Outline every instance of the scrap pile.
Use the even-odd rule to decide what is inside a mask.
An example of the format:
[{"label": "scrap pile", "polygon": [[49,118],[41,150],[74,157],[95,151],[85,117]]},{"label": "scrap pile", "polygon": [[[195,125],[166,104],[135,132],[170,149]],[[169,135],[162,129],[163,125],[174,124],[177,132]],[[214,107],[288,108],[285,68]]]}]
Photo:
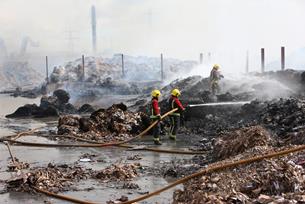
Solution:
[{"label": "scrap pile", "polygon": [[295,201],[291,203],[296,203],[296,201],[305,202],[303,192],[305,187],[304,178],[305,171],[303,167],[296,164],[286,157],[281,159],[269,160],[265,160],[261,162],[235,168],[234,171],[230,170],[208,174],[199,179],[193,180],[185,184],[184,191],[178,190],[174,193],[174,203],[178,204],[187,203],[200,203],[199,201],[206,203],[270,203],[273,201],[276,203],[288,203],[293,200]]},{"label": "scrap pile", "polygon": [[33,169],[29,172],[18,176],[6,181],[8,190],[26,192],[34,191],[32,187],[36,187],[40,189],[47,190],[53,192],[60,192],[70,190],[70,186],[74,183],[82,179],[86,179],[90,176],[91,170],[85,170],[78,166],[58,165],[49,164],[47,168],[39,168]]},{"label": "scrap pile", "polygon": [[42,96],[40,101],[40,105],[38,106],[35,104],[27,104],[19,108],[13,113],[5,116],[9,118],[30,117],[46,117],[57,116],[67,114],[77,114],[90,113],[94,111],[94,109],[91,105],[87,104],[82,105],[79,109],[78,109],[69,102],[70,98],[70,94],[66,91],[62,89],[56,89],[51,96]]},{"label": "scrap pile", "polygon": [[213,150],[213,155],[215,159],[222,159],[237,155],[238,154],[245,152],[247,149],[252,148],[256,146],[265,146],[271,143],[271,137],[267,130],[261,126],[250,126],[252,127],[248,127],[235,130],[222,135],[218,138],[216,139]]},{"label": "scrap pile", "polygon": [[[304,157],[301,151],[300,153],[270,160],[265,160],[247,165],[238,166],[233,169],[228,169],[217,172],[208,173],[198,179],[194,179],[184,184],[184,190],[175,190],[174,197],[174,204],[178,204],[188,203],[192,204],[199,203],[269,203],[291,203],[304,202],[305,198],[303,193],[305,188],[305,172]],[[211,164],[210,166],[221,165],[234,161],[237,161],[255,156],[261,155],[267,152],[272,152],[277,149],[269,145],[270,141],[269,135],[265,130],[260,127],[254,127],[252,128],[246,128],[238,133],[245,131],[249,133],[252,137],[259,137],[253,143],[247,142],[243,137],[250,139],[250,137],[236,134],[236,138],[232,140],[233,132],[223,140],[224,148],[218,148],[224,152],[219,153],[215,150],[216,157],[223,158],[227,152],[226,160]],[[225,148],[231,149],[228,145],[232,145],[233,149],[225,151]],[[243,145],[244,141],[247,144]],[[232,157],[231,155],[237,155]],[[237,145],[235,149],[235,144]],[[251,135],[252,130],[253,134]]]},{"label": "scrap pile", "polygon": [[132,164],[114,164],[98,172],[95,177],[98,179],[100,179],[104,182],[113,181],[124,181],[129,180],[138,176],[137,169],[138,169],[142,166],[138,163],[134,163]]},{"label": "scrap pile", "polygon": [[304,130],[305,119],[304,114],[305,116],[305,101],[299,99],[293,98],[288,99],[281,99],[277,101],[269,103],[266,106],[261,112],[261,121],[270,129],[276,133],[280,136],[284,136],[286,133],[294,131],[303,128]]},{"label": "scrap pile", "polygon": [[15,157],[13,162],[12,160],[8,165],[7,168],[8,166],[8,171],[13,172],[15,172],[19,170],[26,169],[30,167],[29,163],[25,162],[19,161],[19,159]]},{"label": "scrap pile", "polygon": [[135,113],[127,111],[127,107],[123,104],[116,104],[107,109],[100,109],[96,111],[91,114],[90,118],[82,118],[78,116],[69,115],[60,117],[58,127],[58,134],[61,135],[66,134],[71,135],[75,135],[79,137],[88,139],[93,140],[105,142],[114,141],[122,141],[132,137],[132,136],[141,132],[145,128],[143,124],[142,120],[145,115],[141,113]]}]

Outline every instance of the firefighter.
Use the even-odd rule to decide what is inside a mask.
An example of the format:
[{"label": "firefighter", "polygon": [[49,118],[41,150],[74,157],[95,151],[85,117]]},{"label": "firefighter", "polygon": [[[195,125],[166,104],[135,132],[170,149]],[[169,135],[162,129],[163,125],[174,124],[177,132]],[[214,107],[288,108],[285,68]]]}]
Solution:
[{"label": "firefighter", "polygon": [[225,76],[221,75],[220,71],[219,70],[220,66],[217,64],[216,63],[213,67],[213,68],[210,73],[210,87],[213,95],[215,95],[215,94],[220,92],[219,80]]},{"label": "firefighter", "polygon": [[169,117],[170,119],[170,127],[169,138],[173,140],[176,140],[176,136],[180,125],[180,115],[185,109],[178,98],[181,94],[179,90],[177,89],[173,89],[171,93],[171,96],[168,101],[168,105],[169,105],[171,110],[175,108],[178,108],[178,110],[173,113],[171,113]]},{"label": "firefighter", "polygon": [[151,103],[151,115],[150,117],[153,122],[157,120],[158,122],[156,126],[153,129],[154,144],[156,145],[160,145],[162,144],[160,140],[160,123],[161,119],[160,108],[158,102],[160,95],[161,97],[161,92],[158,90],[153,90],[151,94],[152,98]]}]

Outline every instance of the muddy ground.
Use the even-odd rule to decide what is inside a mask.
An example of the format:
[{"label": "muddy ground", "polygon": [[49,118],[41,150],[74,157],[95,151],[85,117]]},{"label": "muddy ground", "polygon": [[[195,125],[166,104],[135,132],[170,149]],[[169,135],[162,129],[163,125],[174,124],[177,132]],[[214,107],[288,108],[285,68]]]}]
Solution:
[{"label": "muddy ground", "polygon": [[[181,159],[189,160],[192,156],[175,155],[154,153],[152,152],[126,151],[126,149],[108,147],[110,148],[54,148],[32,147],[12,146],[12,153],[21,161],[29,163],[30,167],[21,171],[25,173],[35,171],[40,168],[45,169],[50,164],[57,165],[80,166],[84,171],[91,169],[96,173],[114,164],[120,165],[138,163],[142,166],[138,171],[137,176],[127,181],[115,181],[105,182],[94,177],[93,174],[87,178],[73,181],[73,184],[59,193],[83,199],[105,203],[106,201],[118,199],[123,195],[133,198],[162,187],[175,178],[166,174],[168,169],[163,166],[170,167],[174,165],[175,161]],[[7,185],[4,181],[15,177],[17,172],[7,172],[7,166],[10,162],[10,158],[7,150],[5,146],[1,144],[0,149],[1,153],[0,159],[1,165],[0,169],[1,203],[18,203],[22,202],[41,203],[45,201],[53,203],[64,203],[62,201],[47,197],[30,191],[30,193],[26,192],[26,188],[20,192],[16,189],[6,190]],[[3,123],[10,124],[5,129],[1,127],[2,135],[9,135],[15,132],[23,131],[29,128],[44,127],[41,131],[41,133],[56,131],[58,118],[32,119],[5,119],[4,115],[14,110],[18,106],[30,101],[22,101],[14,106],[10,103],[14,101],[2,95],[3,99],[8,101],[7,105],[9,104],[13,106],[7,109],[1,116]],[[189,137],[181,137],[174,143],[165,138],[162,148],[173,149],[179,148],[187,150],[189,146]],[[71,142],[76,143],[73,139],[64,141],[51,139],[46,137],[30,135],[20,138],[20,141],[42,142],[51,143]],[[172,191],[168,191],[157,198],[153,198],[147,201],[149,203],[169,203],[172,199]],[[147,136],[140,141],[133,143],[143,145],[152,146],[151,137]],[[86,159],[90,158],[91,162],[81,162],[82,157]],[[184,161],[181,166],[185,165],[187,166]],[[31,123],[31,127],[27,126]]]},{"label": "muddy ground", "polygon": [[[299,80],[298,83],[282,83],[266,80],[237,85],[235,82],[225,81],[226,87],[222,91],[228,91],[213,97],[209,94],[207,80],[200,77],[191,77],[186,79],[175,81],[160,90],[165,93],[160,103],[162,112],[166,112],[166,99],[171,88],[180,88],[182,92],[182,100],[184,104],[196,104],[212,102],[251,100],[247,104],[216,105],[197,107],[187,107],[181,129],[176,142],[170,141],[163,135],[163,145],[157,148],[203,151],[206,153],[198,156],[187,156],[137,151],[129,151],[125,149],[112,147],[104,148],[57,148],[47,149],[40,147],[27,147],[13,146],[13,151],[19,160],[30,164],[29,168],[20,170],[25,174],[7,173],[7,166],[9,159],[5,146],[1,145],[4,158],[1,158],[1,182],[3,198],[13,202],[9,195],[20,195],[20,200],[28,193],[37,194],[30,186],[40,187],[57,193],[74,196],[81,199],[103,202],[119,199],[126,200],[126,196],[131,199],[164,186],[170,182],[205,168],[211,165],[224,163],[279,150],[290,148],[296,145],[304,144],[305,118],[305,102],[303,98],[303,86],[301,74],[288,72],[284,74],[274,74],[273,78],[289,79],[289,76]],[[286,202],[299,203],[304,202],[302,194],[304,187],[303,177],[305,172],[303,168],[304,158],[302,154],[288,155],[280,159],[268,160],[220,172],[212,173],[186,183],[155,198],[142,202],[146,203],[251,203]],[[138,115],[140,110],[145,116],[149,99],[149,95],[141,95],[134,99],[124,100],[129,107],[127,111],[123,106],[100,109],[86,116],[61,116],[58,122],[57,118],[30,121],[37,126],[46,126],[38,133],[20,138],[21,141],[43,142],[57,144],[72,143],[76,144],[80,142],[72,138],[68,139],[63,137],[68,135],[92,140],[98,142],[118,141],[133,138],[147,126],[144,118]],[[29,129],[26,124],[30,119],[3,119],[4,123],[12,124],[8,131]],[[130,144],[137,145],[153,146],[151,136],[147,136]],[[168,123],[165,119],[163,125],[165,134]],[[40,198],[45,201],[54,201],[41,195]],[[264,98],[269,92],[273,93],[272,98]],[[274,93],[275,85],[280,90]],[[102,192],[105,197],[97,196]],[[58,175],[58,171],[65,173]],[[138,110],[130,113],[129,110]]]}]

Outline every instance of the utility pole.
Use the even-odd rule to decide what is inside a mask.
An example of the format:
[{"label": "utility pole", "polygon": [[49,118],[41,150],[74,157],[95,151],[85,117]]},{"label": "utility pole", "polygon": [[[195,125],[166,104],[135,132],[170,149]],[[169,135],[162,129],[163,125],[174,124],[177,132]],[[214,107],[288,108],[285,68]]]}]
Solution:
[{"label": "utility pole", "polygon": [[82,81],[86,80],[85,79],[85,58],[83,54],[82,56]]},{"label": "utility pole", "polygon": [[91,9],[91,19],[92,35],[92,45],[93,53],[96,54],[97,48],[97,39],[96,35],[97,37],[96,30],[96,13],[95,6],[92,6]]},{"label": "utility pole", "polygon": [[246,58],[246,73],[250,72],[249,71],[249,52],[247,49]]},{"label": "utility pole", "polygon": [[203,64],[203,53],[200,53],[200,64]]},{"label": "utility pole", "polygon": [[212,59],[211,55],[211,52],[208,52],[208,63],[211,63],[211,57]]},{"label": "utility pole", "polygon": [[165,80],[164,79],[164,73],[163,60],[163,55],[161,52],[161,81]]},{"label": "utility pole", "polygon": [[46,79],[47,85],[49,83],[49,79],[48,75],[49,71],[48,70],[49,67],[48,62],[48,56],[45,57],[46,63]]},{"label": "utility pole", "polygon": [[261,72],[264,73],[265,71],[265,49],[263,48],[261,48]]},{"label": "utility pole", "polygon": [[122,76],[124,79],[125,75],[125,71],[124,60],[124,54],[122,54],[121,57],[122,73]]},{"label": "utility pole", "polygon": [[282,46],[281,49],[281,70],[284,70],[285,68],[285,47]]}]

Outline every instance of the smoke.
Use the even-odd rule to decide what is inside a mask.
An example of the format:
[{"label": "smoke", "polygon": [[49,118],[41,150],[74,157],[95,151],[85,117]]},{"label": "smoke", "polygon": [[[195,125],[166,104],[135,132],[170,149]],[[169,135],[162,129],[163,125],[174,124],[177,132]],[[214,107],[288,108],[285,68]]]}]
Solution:
[{"label": "smoke", "polygon": [[[18,52],[22,38],[27,35],[40,44],[40,48],[29,48],[27,52],[41,72],[44,67],[43,57],[47,55],[52,56],[50,59],[51,67],[80,56],[84,54],[88,56],[92,54],[91,37],[90,12],[91,5],[95,5],[97,14],[97,27],[98,55],[111,55],[115,53],[122,53],[135,56],[139,55],[154,56],[158,57],[162,51],[165,57],[184,59],[199,60],[199,54],[211,52],[214,62],[222,65],[224,72],[243,72],[245,68],[247,49],[249,53],[250,71],[259,70],[260,65],[259,56],[261,46],[266,48],[266,56],[267,70],[279,68],[267,65],[280,57],[280,46],[286,46],[287,56],[305,45],[305,27],[296,25],[299,20],[305,18],[304,0],[189,0],[105,0],[101,1],[93,0],[29,0],[25,1],[17,0],[0,0],[0,21],[1,29],[0,36],[5,42],[9,52]],[[204,73],[206,68],[202,67]]]}]

